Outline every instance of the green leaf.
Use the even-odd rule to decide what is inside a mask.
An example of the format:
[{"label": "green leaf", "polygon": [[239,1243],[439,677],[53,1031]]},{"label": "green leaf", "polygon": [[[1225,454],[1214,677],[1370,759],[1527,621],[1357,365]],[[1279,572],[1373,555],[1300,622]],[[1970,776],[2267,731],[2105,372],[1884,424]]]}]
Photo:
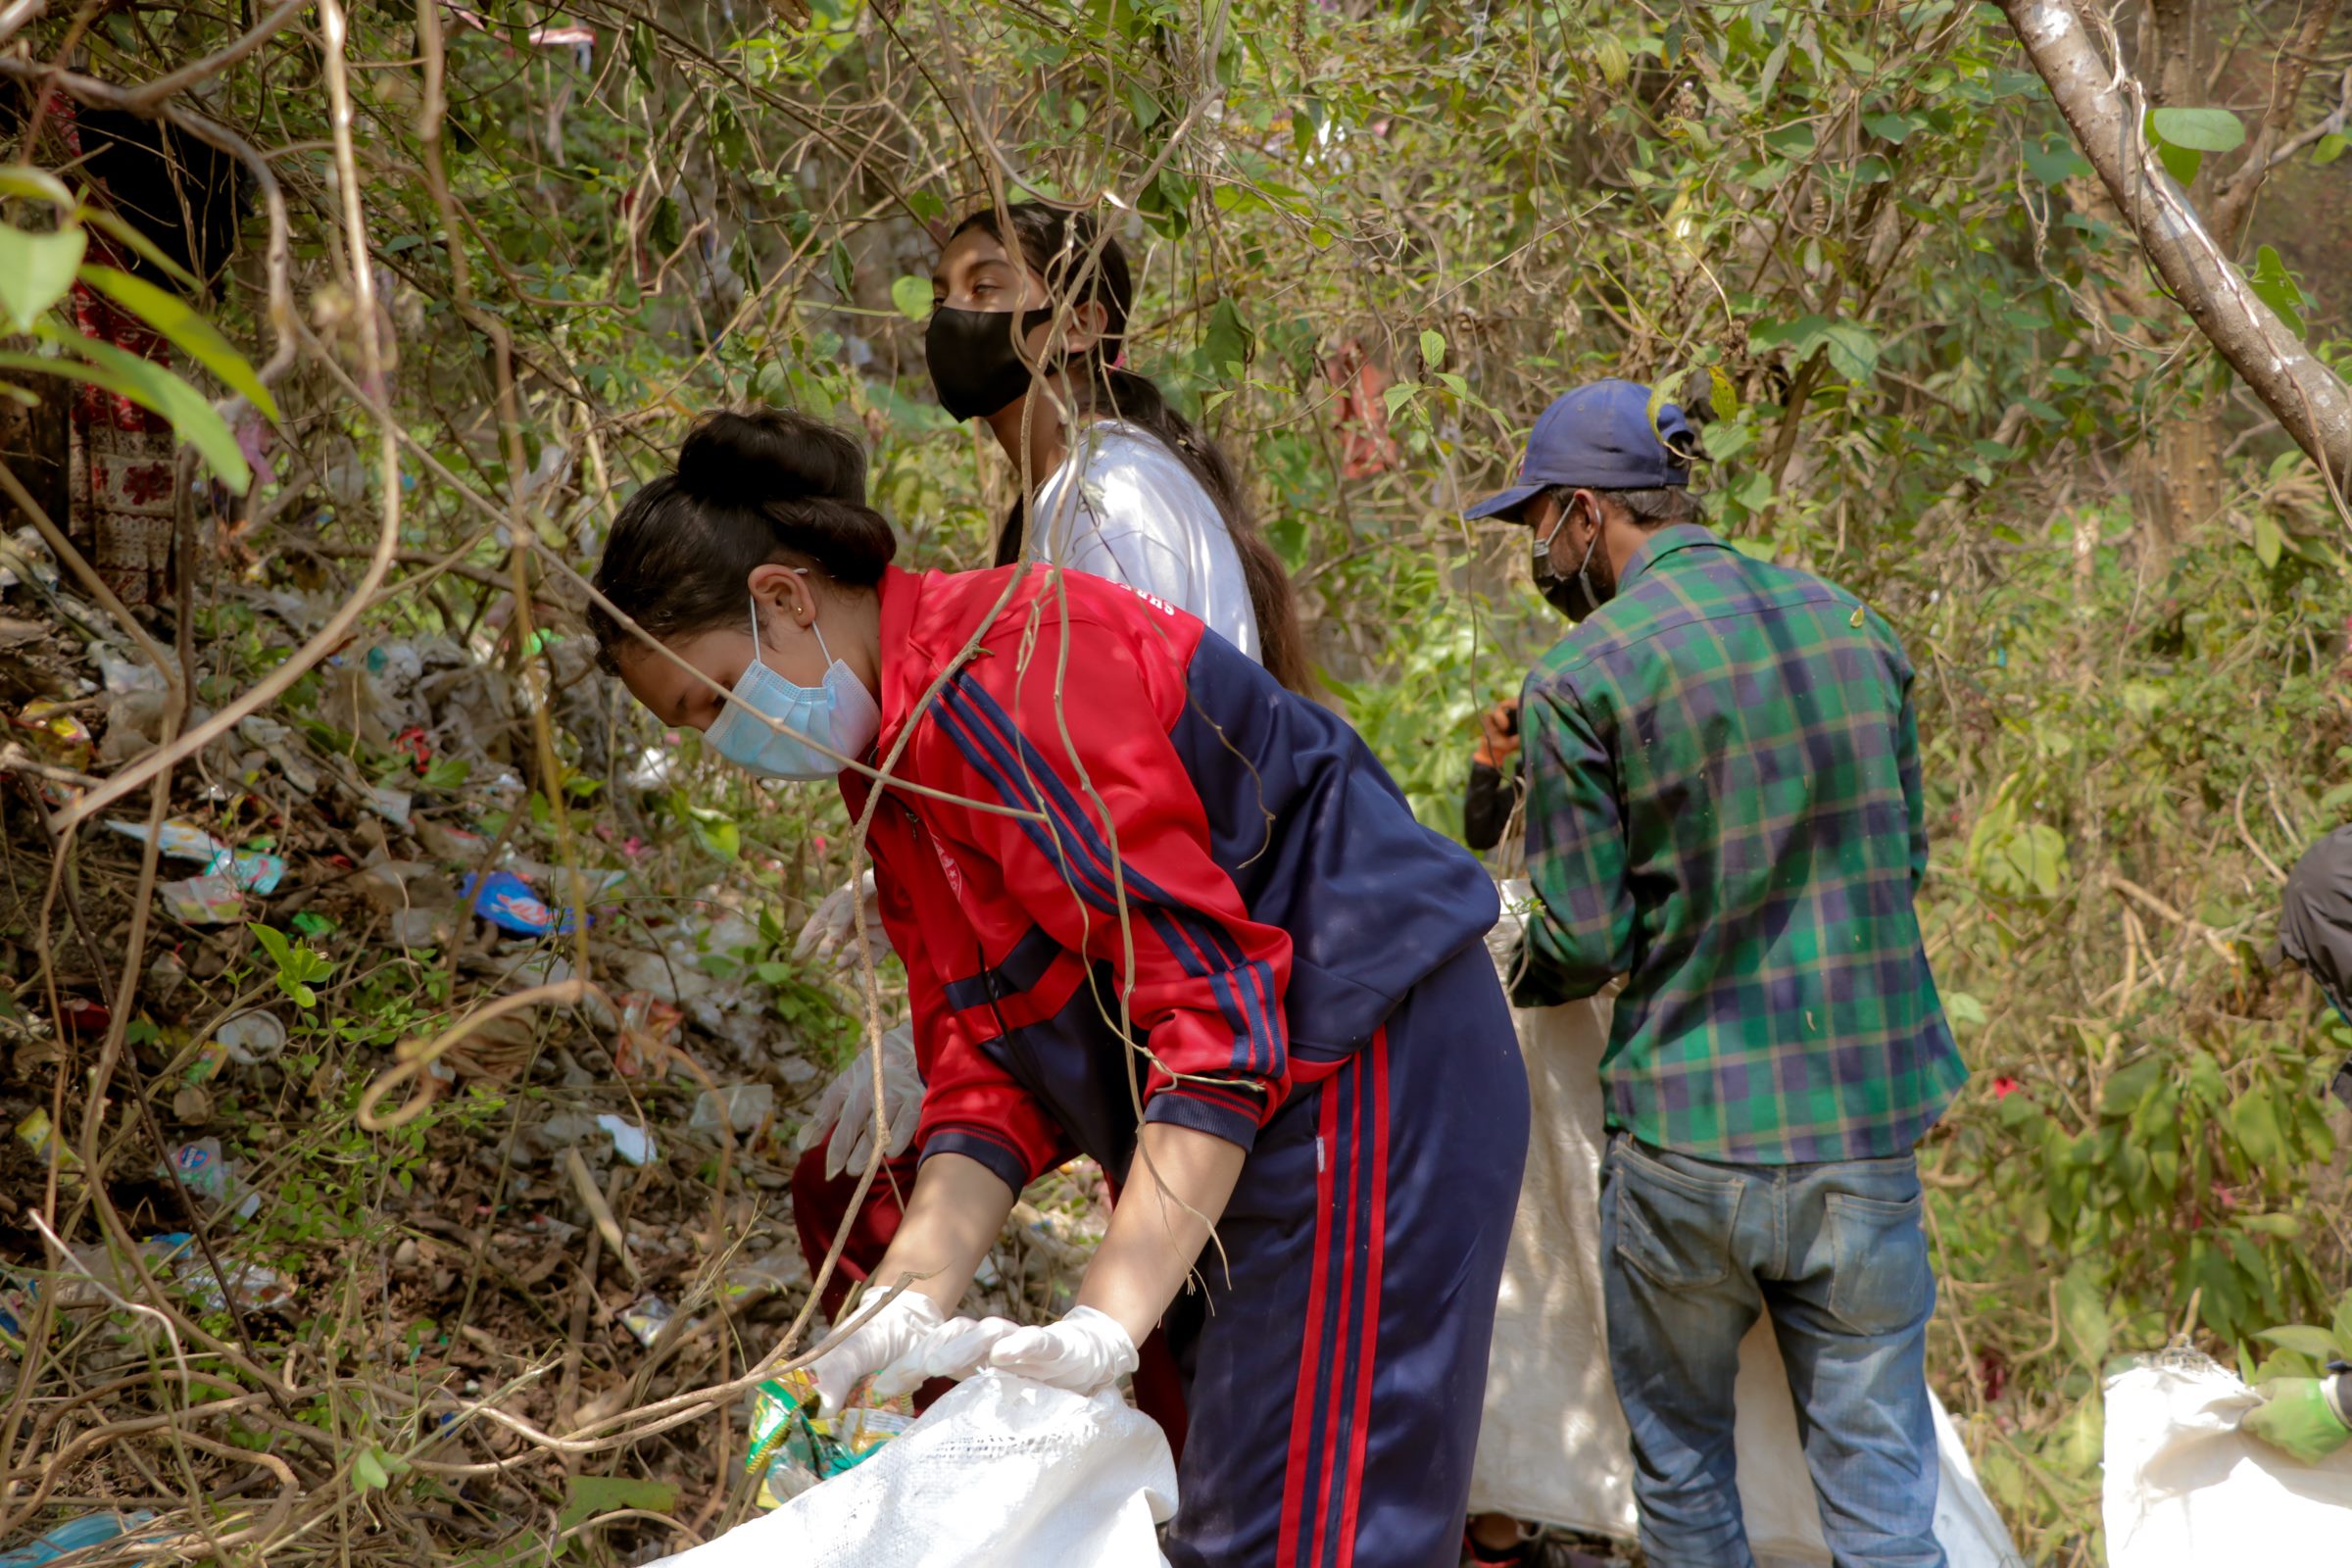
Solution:
[{"label": "green leaf", "polygon": [[1253,357],[1255,336],[1229,296],[1217,300],[1210,312],[1203,347],[1207,367],[1214,373],[1225,373],[1230,366],[1247,366]]},{"label": "green leaf", "polygon": [[1945,992],[1942,997],[1945,1012],[1951,1021],[1958,1024],[1983,1025],[1988,1016],[1981,1001],[1967,992]]},{"label": "green leaf", "polygon": [[1862,120],[1863,126],[1874,134],[1898,145],[1902,144],[1910,135],[1922,127],[1924,122],[1907,115],[1894,114],[1863,115]]},{"label": "green leaf", "polygon": [[1386,413],[1392,419],[1423,390],[1418,383],[1410,381],[1400,381],[1386,389],[1383,395]]},{"label": "green leaf", "polygon": [[2262,566],[2267,570],[2276,569],[2281,555],[2284,543],[2283,536],[2276,520],[2268,511],[2256,513],[2252,525],[2252,547]]},{"label": "green leaf", "polygon": [[931,281],[927,278],[907,273],[897,278],[891,286],[891,299],[900,313],[910,320],[921,321],[931,315],[933,303]]},{"label": "green leaf", "polygon": [[2196,150],[2178,147],[2169,143],[2157,142],[2157,150],[2160,161],[2178,183],[2185,189],[2193,183],[2200,168],[2203,154]]},{"label": "green leaf", "polygon": [[25,332],[70,290],[87,243],[87,234],[77,226],[38,235],[0,223],[0,308],[15,332]]},{"label": "green leaf", "polygon": [[2054,187],[2061,185],[2066,179],[2092,173],[2092,168],[2066,136],[2053,135],[2024,149],[2024,161],[2030,173],[2044,185]]},{"label": "green leaf", "polygon": [[2336,1337],[2328,1330],[2302,1325],[2290,1325],[2260,1331],[2255,1338],[2310,1357],[2315,1361],[2323,1363],[2335,1358],[2341,1353]]},{"label": "green leaf", "polygon": [[1736,388],[1728,374],[1719,366],[1710,366],[1708,370],[1710,381],[1710,406],[1717,420],[1730,420],[1737,415],[1740,406]]},{"label": "green leaf", "polygon": [[1425,329],[1418,335],[1424,370],[1428,372],[1435,372],[1443,367],[1446,350],[1446,338],[1435,329]]},{"label": "green leaf", "polygon": [[165,416],[180,438],[193,446],[232,492],[242,495],[251,485],[251,471],[227,423],[197,390],[168,368],[109,344],[92,340],[44,320],[37,326],[41,337],[87,357],[99,368],[139,389],[133,399]]},{"label": "green leaf", "polygon": [[2321,137],[2314,146],[2312,161],[2315,166],[2326,166],[2343,155],[2348,146],[2352,146],[2352,138],[2344,134],[2331,132]]},{"label": "green leaf", "polygon": [[907,207],[917,217],[927,221],[945,218],[947,210],[944,201],[936,192],[928,189],[918,189],[908,194],[906,200]]},{"label": "green leaf", "polygon": [[1593,45],[1593,59],[1607,84],[1611,87],[1621,86],[1629,77],[1631,65],[1629,53],[1622,42],[1612,35],[1603,35]]},{"label": "green leaf", "polygon": [[2153,135],[2170,146],[2209,153],[2227,153],[2239,147],[2245,140],[2245,128],[2236,115],[2223,108],[2161,108],[2151,112],[2148,125]]},{"label": "green leaf", "polygon": [[377,1450],[372,1446],[359,1449],[354,1458],[353,1476],[363,1491],[379,1490],[389,1486],[390,1476]]},{"label": "green leaf", "polygon": [[629,51],[632,68],[648,90],[656,90],[655,71],[657,56],[656,42],[651,28],[641,22],[629,30]]},{"label": "green leaf", "polygon": [[1700,432],[1701,444],[1710,460],[1717,463],[1727,462],[1753,444],[1757,437],[1754,426],[1743,422],[1717,422],[1707,426]]},{"label": "green leaf", "polygon": [[72,192],[57,176],[45,170],[25,165],[0,166],[0,196],[36,201],[44,201],[62,209],[72,209],[75,204]]},{"label": "green leaf", "polygon": [[2299,309],[2306,303],[2306,297],[2273,246],[2265,244],[2258,248],[2256,265],[2249,278],[2249,284],[2255,294],[2277,314],[2299,337],[2305,333],[2305,324]]},{"label": "green leaf", "polygon": [[623,1509],[637,1509],[665,1514],[676,1506],[680,1491],[675,1484],[629,1477],[578,1476],[571,1478],[558,1520],[559,1529],[569,1529],[598,1515]]},{"label": "green leaf", "polygon": [[2070,1348],[2080,1365],[2095,1374],[2104,1363],[2113,1333],[2105,1296],[2087,1262],[2078,1262],[2068,1270],[2061,1282],[2057,1295],[2060,1324]]},{"label": "green leaf", "polygon": [[108,266],[92,264],[80,268],[80,276],[160,332],[212,372],[273,422],[279,419],[277,406],[245,358],[208,321],[181,299],[138,277]]},{"label": "green leaf", "polygon": [[273,928],[259,922],[248,922],[249,929],[269,956],[274,967],[284,969],[289,965],[292,950],[288,939]]},{"label": "green leaf", "polygon": [[1824,330],[1823,337],[1831,367],[1848,380],[1858,385],[1868,381],[1875,373],[1878,357],[1878,347],[1874,335],[1859,323],[1841,320],[1830,323]]}]

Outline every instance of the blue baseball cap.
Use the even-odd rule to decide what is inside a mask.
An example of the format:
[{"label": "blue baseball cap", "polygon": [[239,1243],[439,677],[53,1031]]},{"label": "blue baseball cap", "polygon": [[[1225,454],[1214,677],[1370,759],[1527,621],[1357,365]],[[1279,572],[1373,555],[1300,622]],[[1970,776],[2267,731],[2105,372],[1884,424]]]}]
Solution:
[{"label": "blue baseball cap", "polygon": [[1659,407],[1654,427],[1649,414],[1650,388],[1625,379],[1605,379],[1569,391],[1550,404],[1535,422],[1517,484],[1469,507],[1462,515],[1471,520],[1499,515],[1516,521],[1523,505],[1546,489],[1563,486],[1603,490],[1688,486],[1690,468],[1682,454],[1695,451],[1695,435],[1679,406],[1669,403]]}]

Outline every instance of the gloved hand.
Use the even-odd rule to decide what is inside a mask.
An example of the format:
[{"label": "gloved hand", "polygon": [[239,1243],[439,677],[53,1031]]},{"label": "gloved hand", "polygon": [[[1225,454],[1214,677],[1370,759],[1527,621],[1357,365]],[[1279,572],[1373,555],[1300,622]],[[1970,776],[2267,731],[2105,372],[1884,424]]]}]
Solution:
[{"label": "gloved hand", "polygon": [[876,1394],[890,1398],[912,1391],[931,1379],[960,1380],[970,1376],[987,1363],[989,1352],[999,1341],[1022,1331],[1020,1325],[1002,1317],[975,1318],[956,1318],[934,1327],[897,1361],[877,1375]]},{"label": "gloved hand", "polygon": [[843,1409],[852,1387],[861,1378],[891,1366],[942,1325],[944,1313],[929,1298],[909,1289],[898,1293],[869,1314],[862,1312],[852,1317],[857,1326],[808,1365],[807,1370],[816,1389],[823,1410]]},{"label": "gloved hand", "polygon": [[814,957],[820,962],[830,961],[836,969],[854,969],[858,961],[857,906],[864,905],[864,934],[868,951],[876,964],[894,950],[882,928],[874,872],[869,866],[858,879],[832,892],[819,905],[798,934],[792,956],[797,962]]},{"label": "gloved hand", "polygon": [[997,1341],[988,1353],[987,1365],[1083,1395],[1091,1395],[1135,1370],[1139,1363],[1138,1349],[1124,1329],[1110,1316],[1093,1307],[1077,1306],[1054,1325],[1021,1329]]},{"label": "gloved hand", "polygon": [[1116,1321],[1094,1307],[1077,1306],[1054,1325],[1024,1328],[1003,1318],[957,1319],[933,1330],[915,1349],[878,1380],[878,1391],[903,1392],[932,1378],[963,1379],[984,1368],[995,1368],[1083,1395],[1091,1395],[1136,1369],[1140,1359],[1134,1343]]},{"label": "gloved hand", "polygon": [[[873,1073],[869,1051],[861,1051],[822,1094],[796,1141],[796,1151],[804,1152],[830,1134],[824,1167],[829,1180],[849,1171],[861,1171],[870,1155],[873,1139]],[[883,1110],[889,1133],[885,1157],[896,1157],[909,1146],[919,1123],[924,1094],[909,1027],[901,1025],[882,1036]]]},{"label": "gloved hand", "polygon": [[2352,1443],[2352,1423],[2343,1407],[2352,1397],[2343,1374],[2326,1379],[2292,1378],[2276,1380],[2259,1387],[2264,1402],[2242,1418],[2239,1429],[2304,1464],[2315,1464]]}]

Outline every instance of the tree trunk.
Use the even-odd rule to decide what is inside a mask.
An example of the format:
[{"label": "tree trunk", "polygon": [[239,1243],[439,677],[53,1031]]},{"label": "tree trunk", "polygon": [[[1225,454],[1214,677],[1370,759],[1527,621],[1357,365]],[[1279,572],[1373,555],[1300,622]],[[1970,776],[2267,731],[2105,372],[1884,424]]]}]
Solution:
[{"label": "tree trunk", "polygon": [[2300,338],[2252,293],[2242,274],[2208,232],[2182,190],[2163,169],[2141,133],[2143,95],[2136,81],[2112,70],[2067,0],[2001,0],[2002,7],[2083,152],[2133,229],[2156,270],[2200,330],[2306,452],[2340,495],[2352,481],[2352,387],[2308,352]]}]

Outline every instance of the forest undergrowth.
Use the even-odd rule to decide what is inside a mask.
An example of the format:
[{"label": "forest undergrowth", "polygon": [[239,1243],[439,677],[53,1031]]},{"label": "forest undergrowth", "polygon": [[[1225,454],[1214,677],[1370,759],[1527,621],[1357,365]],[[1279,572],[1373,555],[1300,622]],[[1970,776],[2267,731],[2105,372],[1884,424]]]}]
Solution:
[{"label": "forest undergrowth", "polygon": [[[1930,1371],[2021,1551],[2034,1563],[2097,1563],[2101,1370],[2180,1339],[2250,1375],[2352,1351],[2347,1120],[2324,1093],[2352,1034],[2267,954],[2285,866],[2352,810],[2352,535],[2321,470],[2203,351],[1989,7],[1581,7],[922,3],[344,9],[320,0],[267,11],[131,4],[0,15],[4,353],[7,504],[0,589],[0,1550],[81,1516],[139,1510],[117,1553],[292,1567],[646,1561],[746,1518],[745,1417],[756,1369],[822,1333],[787,1190],[799,1133],[824,1082],[903,1007],[896,966],[864,979],[795,948],[801,924],[857,863],[851,825],[830,791],[760,788],[653,724],[592,664],[579,585],[616,506],[698,411],[749,399],[793,404],[866,434],[877,503],[919,566],[983,564],[1010,477],[928,394],[919,342],[936,235],[965,209],[1025,194],[1093,203],[1116,223],[1143,279],[1133,357],[1232,450],[1300,593],[1322,681],[1433,825],[1454,832],[1475,719],[1563,628],[1526,584],[1524,534],[1459,522],[1554,392],[1603,373],[1651,380],[1704,416],[1708,517],[1740,545],[1842,581],[1887,613],[1915,659],[1934,854],[1922,900],[1936,972],[1975,1077],[1922,1152],[1941,1289]],[[2329,364],[2347,366],[2346,28],[2244,7],[2196,40],[2215,122],[2167,121],[2200,201],[2278,153],[2242,223],[2249,272]],[[103,562],[51,449],[71,378],[155,411],[181,442],[147,575]],[[1075,1165],[1027,1195],[979,1288],[994,1310],[1037,1316],[1063,1304],[1103,1220],[1100,1173]],[[151,327],[172,357],[129,366],[90,323],[101,296]]]}]

